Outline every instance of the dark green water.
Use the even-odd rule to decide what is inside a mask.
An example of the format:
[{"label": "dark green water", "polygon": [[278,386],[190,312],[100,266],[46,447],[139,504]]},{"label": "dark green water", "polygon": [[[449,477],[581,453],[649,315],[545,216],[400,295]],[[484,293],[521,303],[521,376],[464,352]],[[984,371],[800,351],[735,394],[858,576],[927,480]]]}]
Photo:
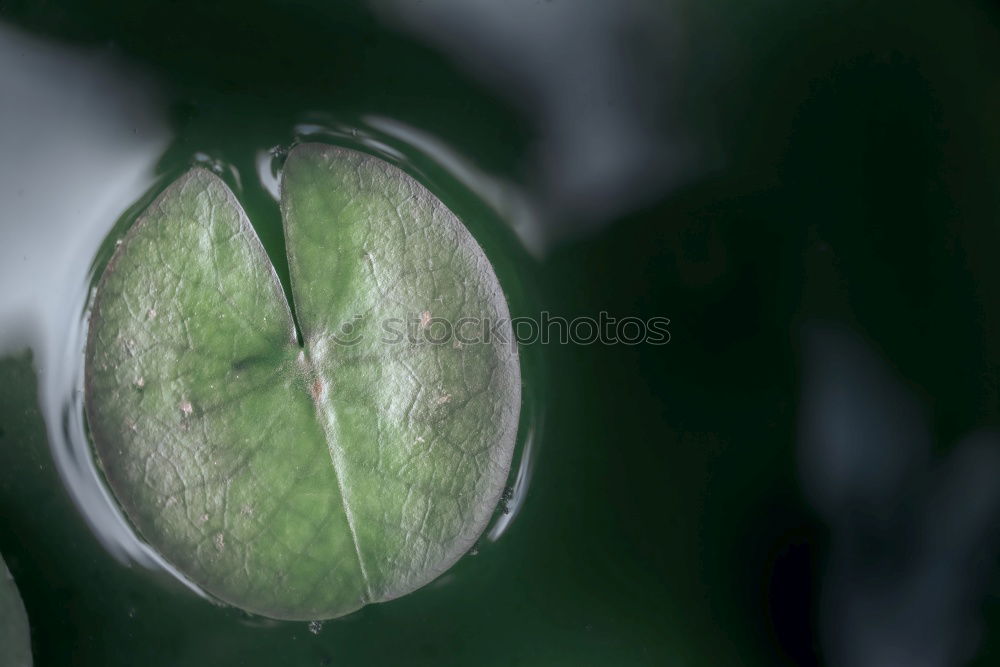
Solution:
[{"label": "dark green water", "polygon": [[[3,203],[2,234],[13,288],[39,303],[4,307],[0,369],[0,546],[29,612],[36,665],[805,665],[830,663],[822,639],[822,581],[832,557],[830,524],[811,504],[798,457],[803,323],[837,322],[866,338],[924,405],[935,444],[931,466],[939,465],[965,433],[1000,426],[1000,227],[1000,156],[997,17],[991,6],[830,4],[820,11],[785,3],[751,3],[716,9],[684,4],[665,21],[679,30],[639,44],[622,36],[623,78],[636,59],[669,62],[675,38],[685,45],[673,99],[640,99],[645,127],[691,140],[701,157],[595,223],[552,197],[533,152],[555,130],[535,113],[547,98],[482,84],[461,63],[360,6],[103,2],[84,7],[68,1],[0,5],[9,49],[3,77],[29,73],[42,92],[0,102],[0,159],[6,179],[31,174]],[[515,315],[670,317],[672,340],[667,346],[537,345],[522,348],[525,395],[520,447],[523,472],[510,515],[499,515],[478,548],[438,581],[404,598],[314,627],[256,618],[205,601],[142,554],[109,518],[87,466],[76,380],[87,288],[119,234],[154,193],[197,160],[217,165],[241,200],[283,278],[287,278],[277,205],[268,190],[272,148],[315,137],[377,153],[413,172],[459,214],[489,254]],[[994,665],[1000,652],[1000,602],[995,553],[987,552],[985,568],[961,610],[978,626],[942,664]],[[80,63],[112,68],[106,77],[59,76]],[[527,27],[546,3],[511,6]],[[599,74],[568,63],[562,76],[587,82]],[[80,209],[89,192],[102,193],[85,226]],[[536,216],[518,215],[520,195],[536,203]],[[79,270],[58,273],[46,249]],[[628,101],[610,94],[589,101],[611,107]]]}]

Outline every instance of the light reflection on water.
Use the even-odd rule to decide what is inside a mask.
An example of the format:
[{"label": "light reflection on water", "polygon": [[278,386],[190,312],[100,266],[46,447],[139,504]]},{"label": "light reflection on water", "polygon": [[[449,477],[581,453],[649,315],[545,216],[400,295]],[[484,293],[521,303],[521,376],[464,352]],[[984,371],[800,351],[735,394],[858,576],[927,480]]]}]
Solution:
[{"label": "light reflection on water", "polygon": [[[691,80],[692,62],[698,57],[697,44],[689,33],[697,27],[684,2],[639,0],[555,2],[532,0],[439,0],[431,3],[400,0],[369,0],[372,10],[388,25],[417,38],[448,56],[457,68],[465,71],[522,113],[537,135],[525,158],[530,184],[513,202],[523,213],[545,221],[523,227],[529,247],[538,254],[565,240],[589,237],[627,213],[701,180],[724,164],[724,157],[715,146],[715,129],[702,124],[712,113],[693,114],[685,107],[706,81],[707,70],[699,67],[697,82]],[[403,131],[413,140],[413,133],[404,128],[381,127],[388,132]],[[715,41],[711,51],[721,58],[724,52]]]},{"label": "light reflection on water", "polygon": [[[201,596],[209,597],[138,538],[104,485],[91,453],[83,411],[83,371],[88,309],[92,287],[103,268],[93,262],[110,235],[124,231],[119,222],[133,204],[158,186],[156,168],[173,137],[166,120],[166,96],[140,72],[126,67],[111,53],[67,48],[0,26],[0,81],[5,91],[0,113],[0,215],[0,281],[8,288],[0,293],[0,357],[31,347],[39,380],[39,400],[55,465],[69,494],[100,543],[117,561],[167,573]],[[433,163],[495,211],[499,220],[514,220],[503,198],[518,196],[437,139],[390,119],[373,116],[355,126],[339,122],[303,123],[290,130],[289,142],[302,138],[328,140],[360,147],[400,165],[419,176],[422,170],[411,159]],[[526,391],[521,433],[512,469],[511,500],[484,534],[495,542],[509,527],[526,495],[535,447],[533,421],[539,412],[535,392]],[[283,151],[278,148],[258,148],[253,173],[246,173],[206,152],[192,152],[189,160],[219,172],[240,191],[248,180],[277,200]],[[521,228],[517,234],[523,243],[530,239]]]},{"label": "light reflection on water", "polygon": [[533,425],[528,431],[523,443],[519,462],[515,461],[515,473],[512,487],[505,508],[486,533],[488,539],[494,542],[499,540],[522,509],[531,480],[534,466],[534,456],[535,430]]},{"label": "light reflection on water", "polygon": [[153,166],[171,138],[158,104],[161,95],[140,73],[125,67],[111,53],[59,47],[0,25],[0,59],[4,101],[0,111],[4,160],[0,161],[0,234],[0,280],[6,287],[0,294],[0,355],[31,347],[39,379],[39,401],[56,467],[67,490],[101,544],[119,561],[168,570],[172,569],[137,538],[99,480],[85,435],[82,412],[82,377],[85,312],[92,275],[92,260],[114,220],[153,182]]}]

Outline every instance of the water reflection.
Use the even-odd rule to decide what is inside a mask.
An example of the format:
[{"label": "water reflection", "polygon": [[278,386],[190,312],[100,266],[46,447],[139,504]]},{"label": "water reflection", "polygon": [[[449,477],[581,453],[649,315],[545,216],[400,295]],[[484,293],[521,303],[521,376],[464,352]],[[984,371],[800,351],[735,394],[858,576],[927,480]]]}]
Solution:
[{"label": "water reflection", "polygon": [[0,163],[0,235],[0,281],[5,287],[0,294],[0,355],[32,347],[39,377],[39,400],[56,466],[68,491],[99,540],[115,558],[153,568],[170,568],[136,537],[100,483],[87,443],[82,416],[82,354],[85,337],[84,312],[92,276],[91,261],[116,218],[153,182],[153,168],[170,137],[162,111],[160,93],[142,74],[123,65],[112,53],[104,50],[83,50],[57,46],[0,25],[0,77],[5,96],[0,111],[3,159]]},{"label": "water reflection", "polygon": [[519,110],[533,126],[538,138],[527,161],[530,174],[529,208],[546,221],[531,242],[539,254],[558,241],[590,234],[637,208],[672,193],[704,176],[718,159],[708,148],[710,143],[687,115],[686,105],[691,98],[689,63],[692,45],[683,29],[691,22],[683,4],[641,0],[564,2],[464,0],[443,0],[422,3],[403,0],[371,0],[372,7],[386,23],[416,35],[448,54],[459,68],[464,69]]},{"label": "water reflection", "polygon": [[280,202],[280,184],[279,177],[280,171],[276,158],[280,155],[280,150],[277,146],[268,150],[258,150],[255,155],[255,161],[257,178],[263,188],[270,196],[274,202]]},{"label": "water reflection", "polygon": [[503,535],[520,512],[525,501],[532,476],[534,465],[534,452],[535,430],[534,425],[530,428],[517,458],[514,478],[500,515],[486,533],[488,539],[495,542]]},{"label": "water reflection", "polygon": [[829,665],[859,667],[894,665],[933,667],[963,663],[976,654],[979,632],[977,611],[998,553],[996,527],[1000,520],[1000,434],[982,431],[965,437],[941,465],[931,465],[931,440],[925,410],[914,395],[864,342],[845,328],[813,324],[804,333],[804,382],[799,455],[803,487],[830,527],[832,541],[821,600],[821,628]]}]

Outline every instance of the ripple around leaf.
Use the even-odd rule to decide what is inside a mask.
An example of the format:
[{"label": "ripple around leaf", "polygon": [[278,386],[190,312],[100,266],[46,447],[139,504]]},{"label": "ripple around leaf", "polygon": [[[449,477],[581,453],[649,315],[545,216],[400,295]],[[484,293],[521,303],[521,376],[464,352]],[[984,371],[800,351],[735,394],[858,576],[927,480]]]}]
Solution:
[{"label": "ripple around leaf", "polygon": [[[303,144],[291,151],[283,173],[281,202],[300,346],[291,311],[275,273],[239,202],[221,180],[203,169],[189,171],[159,196],[128,233],[97,284],[86,354],[86,411],[99,463],[115,497],[142,536],[195,582],[229,604],[274,618],[313,619],[334,617],[411,592],[446,570],[475,542],[493,512],[509,471],[520,407],[520,370],[510,331],[507,305],[490,263],[465,227],[436,197],[402,171],[371,156],[327,145]],[[455,322],[464,317],[503,323],[501,339],[469,345],[394,342],[384,329],[388,321],[420,319],[421,314]],[[352,345],[344,342],[345,323],[350,323]]]}]

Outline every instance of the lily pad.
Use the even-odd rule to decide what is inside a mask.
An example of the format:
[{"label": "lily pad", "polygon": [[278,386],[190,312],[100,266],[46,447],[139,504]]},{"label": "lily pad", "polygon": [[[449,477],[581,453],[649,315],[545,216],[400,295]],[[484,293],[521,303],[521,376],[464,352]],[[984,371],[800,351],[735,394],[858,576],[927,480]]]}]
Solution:
[{"label": "lily pad", "polygon": [[30,667],[32,660],[28,619],[15,583],[2,558],[0,558],[0,665],[7,667]]},{"label": "lily pad", "polygon": [[[163,192],[127,233],[96,286],[86,353],[86,411],[97,458],[115,498],[142,537],[197,584],[225,602],[264,616],[288,619],[328,619],[409,593],[440,575],[471,547],[491,516],[507,478],[520,410],[520,378],[505,299],[489,261],[466,228],[434,195],[402,171],[372,156],[333,146],[306,143],[291,150],[283,170],[281,203],[296,320],[271,263],[235,196],[218,177],[202,169],[191,170]],[[466,343],[441,332],[464,317]]]}]

